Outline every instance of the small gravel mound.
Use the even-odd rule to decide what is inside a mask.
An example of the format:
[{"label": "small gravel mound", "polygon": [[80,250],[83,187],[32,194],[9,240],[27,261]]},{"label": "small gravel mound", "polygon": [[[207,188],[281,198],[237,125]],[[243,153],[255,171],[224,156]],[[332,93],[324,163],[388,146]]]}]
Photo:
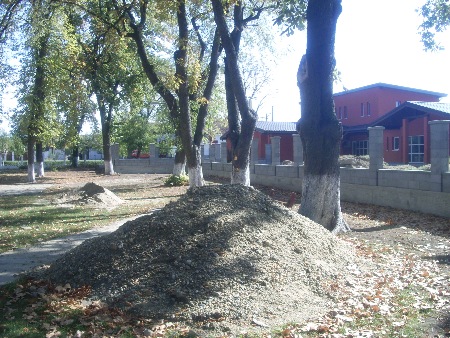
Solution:
[{"label": "small gravel mound", "polygon": [[302,322],[329,310],[333,295],[330,285],[340,278],[355,259],[353,250],[346,244],[332,235],[321,226],[279,204],[254,188],[237,185],[213,185],[191,189],[177,201],[169,204],[163,209],[125,224],[112,234],[87,241],[65,255],[44,272],[44,276],[56,284],[69,284],[73,287],[88,285],[92,287],[92,297],[121,308],[132,314],[151,319],[166,319],[185,323],[198,332],[235,334],[245,331],[263,331],[290,322]]},{"label": "small gravel mound", "polygon": [[60,195],[53,203],[63,206],[71,207],[75,205],[90,206],[100,208],[113,208],[123,203],[123,200],[121,199],[109,190],[93,182],[84,184],[84,186],[76,190]]}]

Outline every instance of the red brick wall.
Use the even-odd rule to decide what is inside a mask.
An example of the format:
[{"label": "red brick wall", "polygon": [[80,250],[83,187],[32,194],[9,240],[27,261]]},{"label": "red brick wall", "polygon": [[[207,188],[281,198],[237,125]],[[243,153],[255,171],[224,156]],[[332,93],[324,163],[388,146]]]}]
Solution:
[{"label": "red brick wall", "polygon": [[[368,89],[335,96],[334,98],[337,115],[339,112],[339,108],[340,106],[343,113],[344,107],[347,107],[348,117],[347,119],[342,118],[341,120],[343,125],[350,126],[367,124],[372,122],[396,107],[396,102],[399,101],[402,103],[406,101],[417,101],[438,102],[439,98],[433,95],[425,94],[403,90],[379,87],[376,87]],[[361,103],[364,103],[364,116],[361,116]],[[370,117],[367,113],[367,103],[370,103]]]}]

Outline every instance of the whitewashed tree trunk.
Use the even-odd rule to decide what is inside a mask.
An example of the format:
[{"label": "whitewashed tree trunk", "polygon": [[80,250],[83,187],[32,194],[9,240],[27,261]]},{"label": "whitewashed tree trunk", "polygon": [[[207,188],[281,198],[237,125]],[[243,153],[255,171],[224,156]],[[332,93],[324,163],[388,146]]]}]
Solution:
[{"label": "whitewashed tree trunk", "polygon": [[107,161],[107,160],[104,161],[105,175],[114,175],[113,163],[112,160]]},{"label": "whitewashed tree trunk", "polygon": [[184,175],[185,175],[185,172],[186,166],[185,162],[181,162],[183,163],[175,163],[173,167],[173,175],[179,176]]},{"label": "whitewashed tree trunk", "polygon": [[43,177],[45,176],[44,167],[44,162],[37,162],[37,168],[36,173],[38,177]]},{"label": "whitewashed tree trunk", "polygon": [[310,175],[306,174],[303,179],[302,192],[302,198],[299,212],[303,215],[322,225],[328,225],[329,229],[334,233],[349,231],[350,229],[344,220],[342,216],[340,204],[340,183],[339,176],[325,175]]},{"label": "whitewashed tree trunk", "polygon": [[197,164],[196,166],[188,169],[189,181],[189,186],[192,187],[200,187],[205,185],[205,184],[203,176],[202,168],[201,164]]},{"label": "whitewashed tree trunk", "polygon": [[247,166],[243,169],[232,167],[231,180],[231,184],[241,184],[245,186],[250,186],[250,172],[248,163],[247,162]]},{"label": "whitewashed tree trunk", "polygon": [[28,166],[28,170],[27,181],[31,183],[34,183],[35,181],[35,175],[34,164],[30,164],[29,162]]}]

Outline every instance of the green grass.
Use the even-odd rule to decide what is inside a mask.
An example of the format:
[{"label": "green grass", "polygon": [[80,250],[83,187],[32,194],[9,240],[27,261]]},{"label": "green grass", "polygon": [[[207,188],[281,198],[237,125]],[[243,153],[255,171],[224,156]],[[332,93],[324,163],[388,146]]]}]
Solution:
[{"label": "green grass", "polygon": [[149,208],[147,204],[135,205],[131,206],[127,204],[122,205],[112,210],[88,208],[84,206],[76,206],[72,208],[60,207],[54,204],[50,204],[47,198],[50,196],[22,195],[20,196],[4,196],[0,197],[0,247],[0,253],[16,248],[24,247],[36,244],[43,241],[83,231],[94,227],[106,225],[114,221],[135,215],[148,212]]}]

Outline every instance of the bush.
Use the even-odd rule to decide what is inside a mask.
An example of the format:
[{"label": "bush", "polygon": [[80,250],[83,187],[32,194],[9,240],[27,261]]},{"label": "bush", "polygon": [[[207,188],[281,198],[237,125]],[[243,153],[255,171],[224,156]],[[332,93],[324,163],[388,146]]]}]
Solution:
[{"label": "bush", "polygon": [[164,182],[164,184],[167,186],[184,186],[189,184],[189,177],[186,175],[179,175],[181,176],[175,175],[170,175]]}]

